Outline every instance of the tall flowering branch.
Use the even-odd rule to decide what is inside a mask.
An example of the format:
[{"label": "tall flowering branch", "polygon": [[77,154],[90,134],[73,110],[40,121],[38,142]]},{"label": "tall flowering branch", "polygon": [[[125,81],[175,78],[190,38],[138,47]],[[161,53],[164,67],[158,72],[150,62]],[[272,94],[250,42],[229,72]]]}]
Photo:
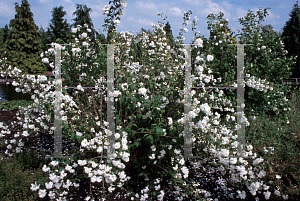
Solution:
[{"label": "tall flowering branch", "polygon": [[104,31],[108,31],[107,38],[108,43],[111,43],[115,35],[116,31],[116,26],[118,26],[120,22],[120,17],[123,13],[123,9],[126,8],[127,4],[127,0],[116,0],[112,1],[109,1],[109,5],[105,5],[103,9],[102,10],[103,15],[107,15],[107,16],[104,21],[105,23],[101,26],[105,27],[104,30]]}]

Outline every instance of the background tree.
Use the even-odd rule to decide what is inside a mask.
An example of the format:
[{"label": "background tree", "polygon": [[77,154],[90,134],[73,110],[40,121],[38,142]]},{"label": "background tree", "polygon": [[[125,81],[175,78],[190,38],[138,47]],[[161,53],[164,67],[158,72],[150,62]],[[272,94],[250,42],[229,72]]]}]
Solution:
[{"label": "background tree", "polygon": [[6,24],[4,28],[0,28],[0,48],[3,48],[3,45],[8,37],[9,31],[8,25]]},{"label": "background tree", "polygon": [[34,23],[33,14],[30,10],[30,6],[27,0],[22,0],[21,8],[18,3],[15,3],[15,7],[16,13],[15,18],[10,21],[10,25],[11,30],[6,41],[5,41],[3,49],[4,55],[7,58],[6,63],[14,68],[15,67],[19,68],[23,72],[20,74],[45,74],[47,67],[42,63],[40,55],[41,51],[40,46],[40,36],[38,30],[38,26]]},{"label": "background tree", "polygon": [[[91,40],[90,42],[91,46],[90,47],[96,50],[97,48],[95,47],[96,41],[96,37],[100,37],[99,38],[101,41],[101,35],[95,31],[94,26],[92,22],[92,20],[90,16],[90,12],[92,12],[92,9],[87,7],[86,5],[78,4],[76,4],[76,10],[73,14],[73,16],[75,16],[75,18],[71,20],[75,22],[70,26],[76,28],[77,28],[78,25],[82,27],[85,27],[85,29],[89,28],[92,31],[86,31],[86,32]],[[84,26],[87,25],[87,27]],[[97,50],[96,53],[98,53]]]},{"label": "background tree", "polygon": [[59,7],[57,7],[53,8],[52,13],[52,19],[50,24],[49,25],[48,33],[50,37],[50,41],[48,42],[56,42],[58,38],[59,39],[63,41],[60,42],[64,43],[67,43],[70,39],[70,25],[68,24],[66,19],[64,19],[62,18],[66,15],[66,11],[63,11],[63,7],[61,6]]},{"label": "background tree", "polygon": [[268,35],[272,32],[274,28],[273,27],[271,24],[267,24],[269,25],[264,25],[262,28],[262,34],[263,38],[268,39]]},{"label": "background tree", "polygon": [[[253,11],[249,11],[245,17],[239,19],[240,23],[242,26],[242,32],[233,36],[232,33],[228,27],[228,22],[223,18],[224,14],[220,12],[220,14],[215,16],[211,13],[208,17],[208,28],[210,31],[210,35],[208,43],[204,49],[205,54],[209,54],[214,56],[214,60],[206,63],[207,68],[210,68],[215,79],[218,78],[222,78],[222,86],[231,86],[230,81],[236,81],[237,51],[237,47],[229,44],[237,44],[237,36],[239,36],[239,44],[253,44],[251,45],[245,45],[244,49],[245,55],[245,73],[260,79],[270,83],[274,83],[276,87],[274,90],[288,91],[287,86],[282,84],[282,79],[288,78],[291,74],[290,67],[293,61],[287,57],[280,40],[279,34],[271,30],[268,36],[269,40],[263,40],[262,33],[262,27],[261,23],[267,15],[267,9],[262,10],[260,9],[255,15]],[[272,105],[275,105],[276,99],[281,97],[267,97],[266,92],[251,88],[246,85],[245,88],[245,114],[250,114],[252,108],[255,113],[260,115],[269,114],[274,115]],[[231,102],[236,102],[236,91],[233,89],[227,89],[223,91]],[[279,114],[278,111],[282,111],[281,105],[280,108],[278,107],[275,114]],[[211,86],[214,83],[207,83]],[[217,74],[213,72],[220,72]]]},{"label": "background tree", "polygon": [[40,36],[40,43],[42,52],[44,52],[48,50],[49,48],[48,44],[47,46],[46,44],[52,43],[51,42],[49,31],[47,31],[41,26],[39,30]]},{"label": "background tree", "polygon": [[79,25],[83,27],[86,23],[91,30],[91,31],[89,34],[92,43],[95,42],[95,33],[94,26],[92,22],[92,20],[90,16],[90,12],[92,12],[92,9],[87,7],[86,5],[76,4],[76,10],[73,14],[74,17],[75,15],[75,18],[71,20],[75,21],[71,26],[75,28]]},{"label": "background tree", "polygon": [[299,56],[300,52],[300,11],[299,7],[298,2],[295,4],[293,9],[290,14],[290,18],[286,23],[283,29],[282,38],[284,45],[284,49],[288,51],[288,56],[298,56],[297,59],[296,63],[292,66],[292,73],[291,77],[298,78],[300,77],[300,60]]}]

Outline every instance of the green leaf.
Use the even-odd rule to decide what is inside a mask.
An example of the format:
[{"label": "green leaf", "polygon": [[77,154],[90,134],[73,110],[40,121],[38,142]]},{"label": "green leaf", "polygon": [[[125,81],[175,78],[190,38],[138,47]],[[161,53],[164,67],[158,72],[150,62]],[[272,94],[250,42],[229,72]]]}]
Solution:
[{"label": "green leaf", "polygon": [[81,143],[82,139],[81,140],[81,136],[76,136],[77,141],[80,143]]},{"label": "green leaf", "polygon": [[151,144],[155,143],[154,142],[154,140],[152,136],[152,135],[149,135],[144,139]]},{"label": "green leaf", "polygon": [[75,133],[72,133],[71,138],[72,141],[76,135]]},{"label": "green leaf", "polygon": [[138,147],[142,144],[139,142],[134,142],[133,145],[134,147]]},{"label": "green leaf", "polygon": [[134,125],[132,126],[138,127],[135,123],[131,125]]},{"label": "green leaf", "polygon": [[156,135],[161,136],[163,135],[163,128],[158,127],[157,129],[156,127]]}]

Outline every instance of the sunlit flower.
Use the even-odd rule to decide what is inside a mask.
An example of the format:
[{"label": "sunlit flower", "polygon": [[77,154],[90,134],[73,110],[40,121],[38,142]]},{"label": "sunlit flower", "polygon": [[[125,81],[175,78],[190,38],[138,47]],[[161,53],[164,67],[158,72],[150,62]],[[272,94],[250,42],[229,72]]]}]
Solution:
[{"label": "sunlit flower", "polygon": [[211,55],[208,55],[207,57],[207,61],[211,61],[215,58]]}]

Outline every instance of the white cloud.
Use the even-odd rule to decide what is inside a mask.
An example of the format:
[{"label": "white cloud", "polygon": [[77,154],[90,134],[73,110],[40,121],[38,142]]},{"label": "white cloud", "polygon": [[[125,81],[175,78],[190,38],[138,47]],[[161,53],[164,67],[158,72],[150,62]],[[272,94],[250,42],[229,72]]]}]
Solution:
[{"label": "white cloud", "polygon": [[266,16],[266,19],[271,20],[275,20],[280,19],[280,16],[273,13],[269,11],[268,10],[268,14],[270,15]]},{"label": "white cloud", "polygon": [[152,2],[148,3],[147,3],[140,1],[136,1],[136,8],[140,11],[145,12],[145,11],[149,13],[149,12],[153,14],[153,13],[158,11],[157,5]]},{"label": "white cloud", "polygon": [[152,22],[153,24],[153,21],[146,19],[137,19],[138,22],[142,25],[146,25],[147,26],[148,24],[150,27]]},{"label": "white cloud", "polygon": [[50,2],[51,1],[53,0],[40,0],[38,1],[42,4],[46,4]]},{"label": "white cloud", "polygon": [[12,4],[13,6],[7,4],[7,2],[3,3],[5,2],[0,2],[0,16],[2,17],[13,18],[15,13],[14,7],[15,7],[13,2]]},{"label": "white cloud", "polygon": [[182,17],[183,17],[183,10],[177,7],[173,7],[169,9],[170,13],[171,16]]},{"label": "white cloud", "polygon": [[239,17],[243,17],[247,15],[247,11],[241,8],[236,8],[236,17],[234,17],[235,20],[239,18]]}]

